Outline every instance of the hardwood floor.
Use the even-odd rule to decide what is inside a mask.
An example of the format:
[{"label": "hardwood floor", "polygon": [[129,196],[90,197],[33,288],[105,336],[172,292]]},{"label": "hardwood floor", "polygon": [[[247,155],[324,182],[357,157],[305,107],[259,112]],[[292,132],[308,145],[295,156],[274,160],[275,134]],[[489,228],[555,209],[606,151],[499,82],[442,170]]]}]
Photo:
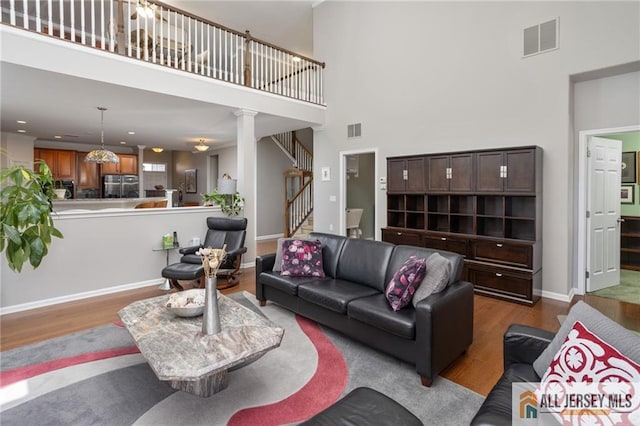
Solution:
[{"label": "hardwood floor", "polygon": [[[442,376],[483,395],[488,393],[502,373],[502,335],[510,323],[520,323],[555,331],[560,327],[556,315],[566,314],[569,308],[568,304],[548,299],[541,299],[533,308],[500,300],[477,295],[474,299],[474,340],[467,352],[443,372]],[[131,302],[167,293],[156,286],[36,309],[18,313],[3,315],[0,319],[0,350],[4,351],[29,344],[98,326],[118,321],[117,311]],[[239,276],[240,286],[222,291],[226,294],[238,291],[247,291],[255,294],[255,272],[253,267],[242,271]],[[257,249],[258,254],[274,252],[275,242],[270,241],[259,241]],[[627,308],[616,308],[614,304],[605,314],[612,316]],[[628,311],[632,317],[637,315],[638,311]]]}]

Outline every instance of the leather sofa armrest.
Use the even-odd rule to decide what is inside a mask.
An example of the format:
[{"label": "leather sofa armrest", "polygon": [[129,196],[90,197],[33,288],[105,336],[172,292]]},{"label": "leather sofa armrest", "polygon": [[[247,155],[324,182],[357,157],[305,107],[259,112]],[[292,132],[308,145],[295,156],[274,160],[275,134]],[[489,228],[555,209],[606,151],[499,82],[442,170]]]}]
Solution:
[{"label": "leather sofa armrest", "polygon": [[538,328],[519,324],[511,324],[508,328],[504,335],[503,342],[504,368],[506,371],[511,364],[519,363],[532,364],[540,355],[554,338],[555,333]]},{"label": "leather sofa armrest", "polygon": [[473,340],[473,320],[474,306],[473,285],[465,281],[458,281],[449,285],[441,292],[433,294],[418,303],[416,307],[416,370],[422,377],[432,380],[442,370],[466,350]]},{"label": "leather sofa armrest", "polygon": [[193,246],[181,248],[179,249],[179,253],[183,255],[190,254],[195,254],[199,249],[203,247],[202,245],[197,245],[199,246]]},{"label": "leather sofa armrest", "polygon": [[263,294],[263,287],[260,278],[261,273],[264,272],[272,271],[275,261],[276,253],[262,255],[256,257],[255,275],[256,297],[257,300],[264,301],[266,300]]}]

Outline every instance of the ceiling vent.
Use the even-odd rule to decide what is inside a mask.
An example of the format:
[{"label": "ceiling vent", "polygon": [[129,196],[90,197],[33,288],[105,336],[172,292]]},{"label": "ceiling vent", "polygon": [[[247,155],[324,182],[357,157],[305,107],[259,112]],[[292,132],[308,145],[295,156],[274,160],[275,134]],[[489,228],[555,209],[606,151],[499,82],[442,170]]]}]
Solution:
[{"label": "ceiling vent", "polygon": [[360,137],[361,135],[361,123],[356,123],[354,124],[349,124],[348,127],[348,138]]},{"label": "ceiling vent", "polygon": [[526,57],[553,50],[558,49],[559,18],[523,29],[523,56]]}]

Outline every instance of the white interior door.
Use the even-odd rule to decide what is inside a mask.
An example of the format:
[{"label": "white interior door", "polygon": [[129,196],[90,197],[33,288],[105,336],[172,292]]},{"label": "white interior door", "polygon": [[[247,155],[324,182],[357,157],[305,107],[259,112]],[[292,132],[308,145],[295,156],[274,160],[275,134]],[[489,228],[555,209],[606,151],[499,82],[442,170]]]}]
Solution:
[{"label": "white interior door", "polygon": [[617,140],[591,137],[588,144],[588,150],[590,154],[588,158],[588,193],[587,205],[588,217],[587,222],[588,232],[587,245],[589,278],[587,282],[587,293],[603,288],[619,284],[620,278],[620,200],[621,164],[622,142]]}]

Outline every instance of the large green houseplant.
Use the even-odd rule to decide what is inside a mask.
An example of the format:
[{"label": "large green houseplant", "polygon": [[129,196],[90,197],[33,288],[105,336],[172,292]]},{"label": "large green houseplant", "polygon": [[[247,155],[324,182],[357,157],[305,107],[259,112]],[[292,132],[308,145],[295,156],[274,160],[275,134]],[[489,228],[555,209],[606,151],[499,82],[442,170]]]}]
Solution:
[{"label": "large green houseplant", "polygon": [[62,234],[54,225],[52,215],[52,206],[50,201],[53,197],[54,182],[52,174],[45,162],[38,162],[38,173],[24,166],[13,166],[0,170],[0,238],[0,253],[4,251],[9,266],[13,271],[20,272],[24,263],[28,261],[34,269],[38,267],[47,253],[53,237],[63,238]]}]

